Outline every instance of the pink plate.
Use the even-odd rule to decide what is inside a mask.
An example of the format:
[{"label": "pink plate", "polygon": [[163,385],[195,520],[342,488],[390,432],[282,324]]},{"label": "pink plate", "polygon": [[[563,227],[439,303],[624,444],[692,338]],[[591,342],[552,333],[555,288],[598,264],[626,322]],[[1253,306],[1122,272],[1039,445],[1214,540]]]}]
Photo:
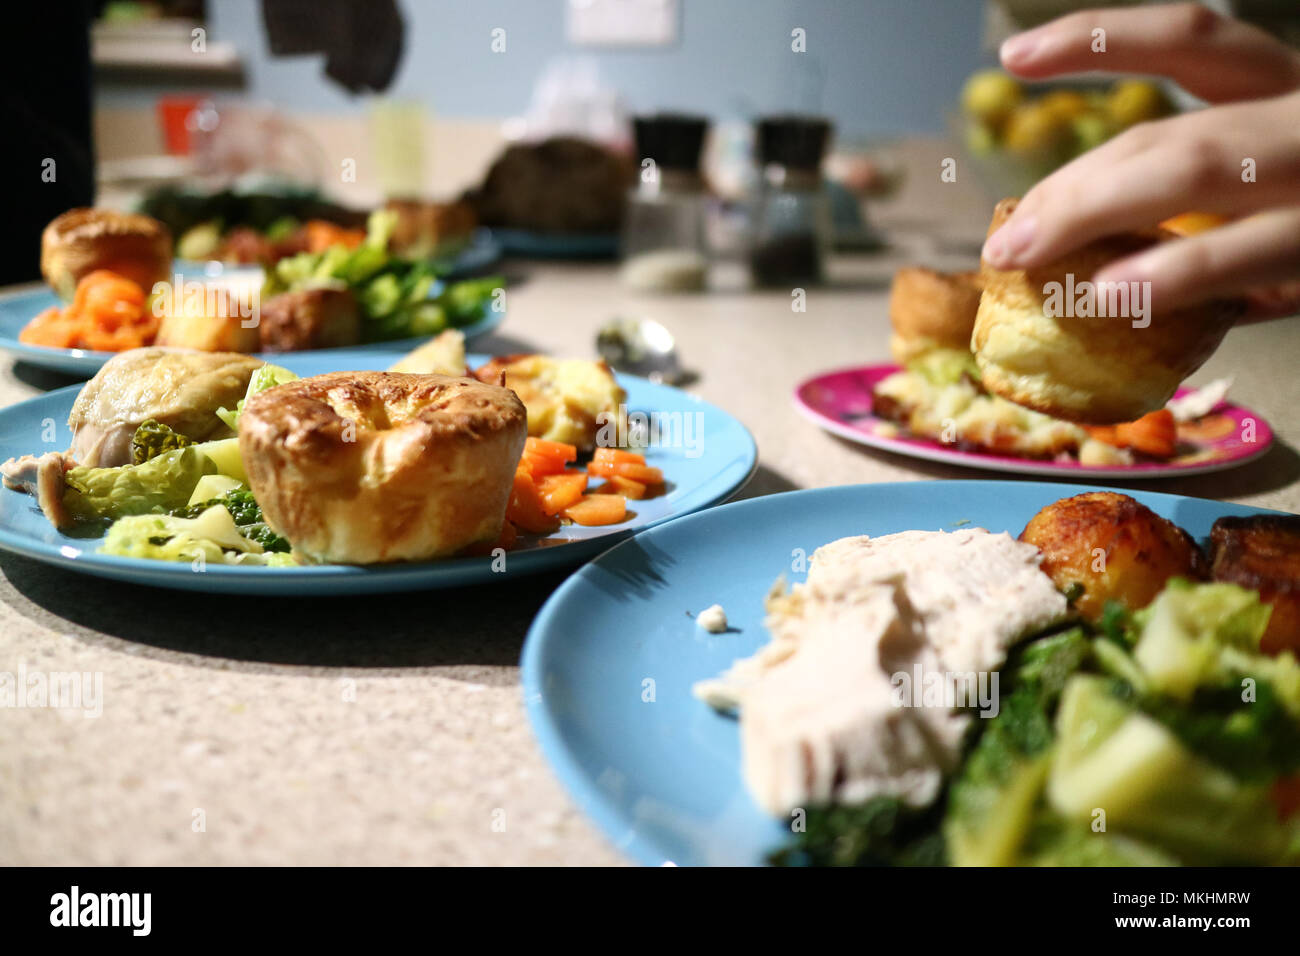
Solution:
[{"label": "pink plate", "polygon": [[[1037,475],[1111,477],[1140,479],[1199,474],[1237,467],[1265,453],[1273,442],[1273,432],[1267,422],[1251,410],[1225,402],[1190,427],[1180,424],[1180,452],[1167,462],[1141,462],[1126,466],[1087,466],[1074,461],[1041,460],[964,450],[930,439],[910,435],[905,429],[874,414],[872,395],[876,383],[902,369],[891,364],[830,371],[802,382],[795,388],[795,406],[815,424],[845,439],[903,455],[981,469]],[[1191,390],[1182,387],[1177,394],[1181,396]]]}]

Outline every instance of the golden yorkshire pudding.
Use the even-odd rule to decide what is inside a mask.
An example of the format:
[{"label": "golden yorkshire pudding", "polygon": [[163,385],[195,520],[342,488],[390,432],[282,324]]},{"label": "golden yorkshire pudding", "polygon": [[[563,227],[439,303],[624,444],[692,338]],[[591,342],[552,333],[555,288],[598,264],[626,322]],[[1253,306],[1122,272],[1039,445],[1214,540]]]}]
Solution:
[{"label": "golden yorkshire pudding", "polygon": [[252,490],[269,525],[290,541],[296,554],[306,561],[359,564],[423,560],[452,555],[469,545],[498,536],[526,435],[526,411],[519,399],[508,389],[458,377],[361,371],[332,373],[294,381],[257,394],[247,402],[239,422],[239,445]]},{"label": "golden yorkshire pudding", "polygon": [[[1085,301],[1094,274],[1106,263],[1178,237],[1168,229],[1156,228],[1144,233],[1130,233],[1101,238],[1050,264],[1027,270],[1001,270],[982,262],[983,291],[971,343],[986,388],[1016,403],[1059,418],[1091,424],[1127,423],[1164,406],[1181,382],[1204,363],[1215,350],[1241,310],[1239,304],[1219,301],[1163,312],[1147,300],[1144,289],[1096,290],[1091,306]],[[990,234],[1006,221],[1019,201],[1005,198],[995,209]]]},{"label": "golden yorkshire pudding", "polygon": [[77,208],[64,213],[50,222],[42,234],[41,268],[44,278],[61,298],[71,301],[79,278],[98,269],[109,270],[138,284],[146,294],[150,293],[155,283],[169,279],[173,253],[172,238],[165,224],[146,216],[92,208]]},{"label": "golden yorkshire pudding", "polygon": [[934,349],[952,349],[968,352],[981,296],[980,275],[974,271],[950,274],[921,267],[903,267],[895,273],[891,289],[889,312],[893,333],[890,340],[891,351],[896,361],[903,365]]}]

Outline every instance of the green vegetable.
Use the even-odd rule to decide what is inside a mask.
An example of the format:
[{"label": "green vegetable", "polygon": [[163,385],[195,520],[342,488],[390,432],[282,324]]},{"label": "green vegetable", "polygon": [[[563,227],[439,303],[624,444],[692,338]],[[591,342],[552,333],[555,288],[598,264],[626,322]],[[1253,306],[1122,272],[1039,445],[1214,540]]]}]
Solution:
[{"label": "green vegetable", "polygon": [[836,806],[810,809],[807,814],[804,831],[796,834],[794,843],[771,854],[768,861],[779,866],[942,866],[946,863],[943,840],[937,828],[940,802],[921,810],[909,807],[895,797],[875,797],[860,806]]},{"label": "green vegetable", "polygon": [[229,492],[244,489],[244,484],[238,480],[231,477],[219,474],[209,474],[202,477],[196,485],[187,503],[191,506],[216,499]]},{"label": "green vegetable", "polygon": [[289,556],[265,551],[263,547],[240,533],[231,515],[223,506],[212,505],[193,518],[170,515],[141,515],[122,518],[109,527],[101,553],[156,560],[200,562],[204,564],[249,564],[271,566],[285,566],[295,563]]},{"label": "green vegetable", "polygon": [[431,298],[438,280],[438,266],[433,262],[407,260],[391,255],[386,248],[398,218],[392,211],[380,210],[371,214],[365,241],[353,250],[338,245],[317,253],[303,253],[282,259],[268,273],[262,294],[266,298],[281,292],[324,286],[349,287],[356,297],[363,316],[363,338],[367,341],[383,341],[436,334],[449,327],[462,327],[483,319],[505,281],[499,276],[449,283]]},{"label": "green vegetable", "polygon": [[233,437],[204,442],[193,446],[212,460],[216,467],[217,474],[231,477],[247,485],[247,478],[238,444],[238,438]]},{"label": "green vegetable", "polygon": [[981,380],[981,375],[972,353],[968,350],[938,348],[927,352],[910,361],[906,365],[908,370],[920,376],[932,385],[939,386],[956,384],[966,377],[977,383]]},{"label": "green vegetable", "polygon": [[1232,681],[1220,686],[1198,688],[1189,706],[1166,698],[1139,698],[1139,708],[1166,726],[1192,751],[1244,781],[1264,783],[1300,772],[1300,725],[1270,681],[1260,680],[1253,687],[1252,699],[1244,701],[1245,691],[1240,682]]},{"label": "green vegetable", "polygon": [[138,465],[168,451],[194,444],[192,440],[153,419],[147,419],[139,425],[133,435],[131,444],[133,464]]},{"label": "green vegetable", "polygon": [[287,369],[269,363],[258,368],[252,375],[244,398],[239,401],[233,411],[223,408],[217,410],[216,415],[231,429],[237,431],[238,419],[248,399],[259,393],[275,386],[297,380],[298,376]]},{"label": "green vegetable", "polygon": [[1019,864],[1031,866],[1092,867],[1178,866],[1177,859],[1151,845],[1121,834],[1095,831],[1087,824],[1067,821],[1045,810],[1039,813],[1028,832]]},{"label": "green vegetable", "polygon": [[261,509],[249,489],[231,490],[217,498],[188,505],[172,512],[173,517],[192,518],[199,516],[214,505],[221,505],[231,516],[240,533],[244,536],[257,542],[268,551],[287,552],[291,549],[288,541],[274,532],[265,522]]},{"label": "green vegetable", "polygon": [[204,260],[215,255],[221,243],[222,230],[220,221],[213,220],[195,225],[182,234],[176,245],[176,254],[179,258],[193,260]]},{"label": "green vegetable", "polygon": [[108,521],[126,516],[165,512],[185,504],[201,477],[216,471],[212,460],[191,445],[164,453],[141,464],[107,468],[74,467],[65,474],[67,488],[62,502],[77,522]]},{"label": "green vegetable", "polygon": [[1244,783],[1193,753],[1165,725],[1141,712],[1124,698],[1125,688],[1098,677],[1079,675],[1072,678],[1063,695],[1056,723],[1058,739],[1046,790],[1051,808],[1064,818],[1093,826],[1103,820],[1106,832],[1117,831],[1146,839],[1186,862],[1205,865],[1228,864],[1277,864],[1300,858],[1300,824],[1280,824],[1266,787]]}]

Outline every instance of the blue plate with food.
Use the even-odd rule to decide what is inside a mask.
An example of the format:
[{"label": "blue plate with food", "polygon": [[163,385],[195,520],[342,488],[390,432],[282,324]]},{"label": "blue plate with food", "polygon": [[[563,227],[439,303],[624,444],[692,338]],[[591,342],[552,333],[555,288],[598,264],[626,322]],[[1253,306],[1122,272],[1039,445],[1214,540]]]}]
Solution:
[{"label": "blue plate with food", "polygon": [[348,235],[331,226],[338,243],[282,256],[267,271],[174,259],[167,227],[149,217],[97,209],[78,209],[54,219],[42,236],[42,271],[50,290],[16,292],[0,299],[0,347],[34,364],[71,374],[92,375],[114,354],[150,345],[263,355],[303,351],[407,347],[451,327],[472,338],[493,330],[505,319],[504,280],[494,275],[462,280],[444,278],[437,262],[396,255],[389,248],[400,217],[388,209],[371,215],[368,229]]},{"label": "blue plate with food", "polygon": [[463,336],[453,329],[408,354],[365,349],[286,354],[274,366],[247,354],[142,348],[115,355],[86,385],[60,389],[0,411],[0,451],[6,488],[0,491],[0,548],[88,574],[158,586],[214,592],[284,595],[380,593],[496,581],[579,563],[637,530],[724,500],[742,486],[756,466],[755,442],[737,419],[687,393],[630,376],[617,377],[601,362],[523,354],[500,358],[465,354]]},{"label": "blue plate with food", "polygon": [[544,753],[562,782],[615,846],[643,865],[965,865],[1278,864],[1300,860],[1300,517],[1243,506],[1157,493],[1123,494],[1054,482],[943,481],[835,487],[744,500],[660,525],[619,544],[569,578],[547,601],[529,632],[521,662],[527,711]]}]

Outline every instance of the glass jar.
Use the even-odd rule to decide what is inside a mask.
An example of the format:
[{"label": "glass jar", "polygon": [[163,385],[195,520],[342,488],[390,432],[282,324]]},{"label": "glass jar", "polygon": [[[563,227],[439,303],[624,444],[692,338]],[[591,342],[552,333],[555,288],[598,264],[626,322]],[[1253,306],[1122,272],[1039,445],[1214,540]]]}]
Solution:
[{"label": "glass jar", "polygon": [[625,284],[640,291],[691,291],[703,289],[707,283],[709,263],[706,232],[708,193],[698,165],[707,123],[701,118],[671,115],[636,119],[635,127],[640,164],[639,182],[629,197],[625,214],[622,241],[623,264],[621,274]]},{"label": "glass jar", "polygon": [[762,181],[754,210],[749,260],[752,280],[756,285],[788,287],[821,282],[824,277],[824,264],[830,252],[834,237],[831,205],[820,169],[831,127],[825,120],[797,117],[780,117],[761,120],[758,133],[759,160],[762,166]]}]

